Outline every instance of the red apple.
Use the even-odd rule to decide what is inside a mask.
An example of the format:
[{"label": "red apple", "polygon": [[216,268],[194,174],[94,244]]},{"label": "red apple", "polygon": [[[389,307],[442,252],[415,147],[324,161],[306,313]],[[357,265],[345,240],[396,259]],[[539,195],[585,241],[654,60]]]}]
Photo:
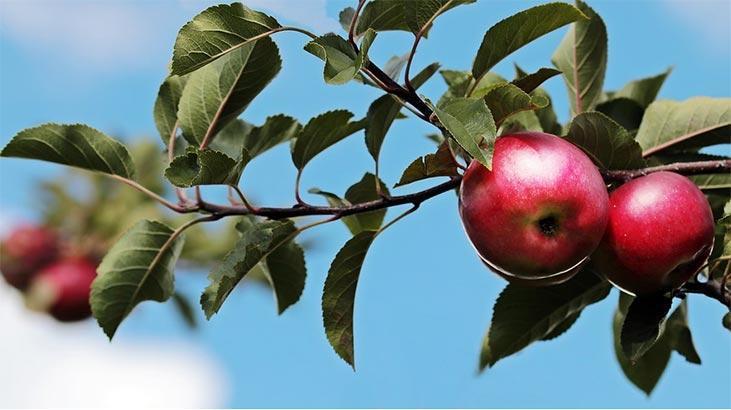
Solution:
[{"label": "red apple", "polygon": [[76,257],[58,261],[50,265],[37,274],[28,290],[26,297],[28,307],[35,310],[48,312],[55,318],[61,321],[75,321],[87,318],[91,315],[89,300],[91,285],[96,275],[96,265],[87,259]]},{"label": "red apple", "polygon": [[608,196],[605,184],[595,165],[579,148],[554,135],[536,132],[524,132],[499,137],[495,144],[491,171],[474,160],[465,172],[460,191],[460,213],[466,233],[480,257],[503,277],[524,281],[541,281],[535,284],[548,284],[568,280],[599,244],[608,220]]},{"label": "red apple", "polygon": [[592,264],[614,284],[625,291],[635,294],[646,294],[678,288],[700,270],[711,253],[714,239],[714,222],[711,209],[704,195],[690,179],[671,172],[657,172],[626,183],[611,193],[609,222],[603,239],[592,260]]},{"label": "red apple", "polygon": [[0,271],[7,282],[11,285],[22,290],[26,288],[36,271],[57,257],[59,247],[57,235],[51,230],[41,226],[23,225],[13,229],[0,246]]}]

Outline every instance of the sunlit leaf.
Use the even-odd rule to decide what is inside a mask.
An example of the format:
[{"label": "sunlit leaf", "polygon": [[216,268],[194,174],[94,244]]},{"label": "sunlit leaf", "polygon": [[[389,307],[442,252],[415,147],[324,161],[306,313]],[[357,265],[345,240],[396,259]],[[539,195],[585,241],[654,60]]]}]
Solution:
[{"label": "sunlit leaf", "polygon": [[254,37],[280,27],[279,23],[273,18],[263,13],[252,10],[240,3],[233,3],[229,5],[224,4],[211,7],[203,11],[182,27],[175,41],[172,64],[172,74],[182,75],[188,73],[208,64],[224,55],[250,43]]},{"label": "sunlit leaf", "polygon": [[126,147],[114,139],[95,129],[82,124],[66,125],[49,123],[21,131],[6,145],[0,153],[1,157],[15,157],[40,160],[133,179],[135,175],[135,167],[131,157]]},{"label": "sunlit leaf", "polygon": [[696,97],[681,102],[662,100],[653,102],[648,106],[637,134],[636,139],[642,147],[645,156],[676,151],[695,150],[710,145],[728,143],[731,139],[731,98],[721,98]]},{"label": "sunlit leaf", "polygon": [[587,17],[575,7],[565,3],[547,3],[520,12],[499,22],[490,28],[485,34],[472,67],[472,76],[478,80],[500,61],[508,55],[539,37],[556,29],[576,21],[581,21]]},{"label": "sunlit leaf", "polygon": [[493,148],[497,130],[492,116],[483,99],[454,98],[447,101],[442,105],[435,107],[434,111],[440,121],[462,148],[487,168],[491,168]]},{"label": "sunlit leaf", "polygon": [[572,116],[592,109],[601,96],[607,61],[607,37],[606,28],[600,16],[590,7],[580,0],[576,2],[579,9],[591,19],[587,20],[577,20],[563,39],[552,57],[552,61],[557,68],[562,71],[568,91],[571,108]]},{"label": "sunlit leaf", "polygon": [[184,137],[189,143],[197,145],[209,140],[217,133],[242,113],[246,108],[277,74],[281,67],[281,60],[276,46],[268,37],[254,42],[248,43],[237,48],[191,74],[179,102],[178,119]]},{"label": "sunlit leaf", "polygon": [[142,301],[153,301],[162,302],[167,300],[174,294],[173,269],[183,247],[183,236],[174,237],[173,230],[160,222],[144,220],[139,222],[124,234],[110,249],[97,269],[98,275],[92,284],[90,302],[93,314],[107,336],[111,339],[124,318]]},{"label": "sunlit leaf", "polygon": [[296,233],[296,229],[291,220],[279,220],[256,223],[242,233],[241,237],[219,265],[212,270],[208,277],[210,283],[201,296],[201,305],[208,319],[218,312],[226,299],[236,286],[252,269],[277,248],[290,241]]}]

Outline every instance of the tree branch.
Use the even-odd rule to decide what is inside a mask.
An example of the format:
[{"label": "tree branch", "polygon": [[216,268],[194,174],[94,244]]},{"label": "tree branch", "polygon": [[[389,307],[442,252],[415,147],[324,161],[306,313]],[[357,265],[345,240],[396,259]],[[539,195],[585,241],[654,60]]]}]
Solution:
[{"label": "tree branch", "polygon": [[681,287],[678,292],[681,295],[689,293],[703,294],[720,302],[731,309],[731,293],[723,291],[723,285],[721,281],[710,280],[707,282],[702,282],[692,281],[688,282]]},{"label": "tree branch", "polygon": [[667,171],[673,172],[685,175],[692,175],[727,172],[731,171],[731,160],[718,160],[714,161],[683,162],[632,170],[606,170],[602,171],[602,175],[607,182],[618,181],[626,181],[635,178],[647,175],[654,172]]}]

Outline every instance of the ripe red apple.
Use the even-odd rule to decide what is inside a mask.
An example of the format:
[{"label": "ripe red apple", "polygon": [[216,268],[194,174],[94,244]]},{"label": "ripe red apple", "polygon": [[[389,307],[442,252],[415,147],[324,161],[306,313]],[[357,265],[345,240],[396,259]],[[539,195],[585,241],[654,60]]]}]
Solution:
[{"label": "ripe red apple", "polygon": [[27,292],[26,299],[28,307],[35,310],[48,312],[59,321],[75,321],[87,318],[91,315],[89,300],[91,285],[96,275],[96,265],[89,260],[84,258],[75,257],[58,261],[43,269],[34,279]]},{"label": "ripe red apple", "polygon": [[592,260],[592,264],[614,284],[625,291],[635,294],[645,294],[678,288],[700,270],[711,253],[714,240],[714,222],[711,209],[704,195],[690,179],[671,172],[657,172],[626,183],[611,193],[609,222],[603,239]]},{"label": "ripe red apple", "polygon": [[36,271],[57,257],[59,247],[57,235],[51,230],[41,226],[23,225],[13,229],[0,246],[0,271],[7,282],[11,285],[22,290],[26,288]]},{"label": "ripe red apple", "polygon": [[460,191],[460,214],[468,237],[482,259],[503,277],[531,281],[543,285],[568,280],[601,240],[608,218],[608,196],[605,184],[595,165],[579,148],[554,135],[536,132],[524,132],[499,137],[495,144],[491,171],[474,160],[465,172]]}]

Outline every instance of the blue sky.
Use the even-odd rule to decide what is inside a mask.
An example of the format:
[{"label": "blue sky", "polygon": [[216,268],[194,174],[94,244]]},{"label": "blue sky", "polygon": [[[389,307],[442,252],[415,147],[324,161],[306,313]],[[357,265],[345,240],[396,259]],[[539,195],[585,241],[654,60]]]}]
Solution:
[{"label": "blue sky", "polygon": [[[463,234],[453,195],[443,195],[423,205],[422,209],[379,236],[366,259],[358,289],[355,318],[357,372],[353,372],[329,347],[322,326],[319,300],[328,265],[349,234],[339,223],[308,233],[316,244],[307,257],[308,279],[302,301],[277,317],[271,293],[256,286],[243,287],[230,298],[217,316],[194,333],[184,328],[170,306],[149,303],[139,307],[121,328],[115,343],[139,342],[166,343],[191,342],[221,369],[222,405],[246,407],[731,407],[731,346],[728,334],[720,325],[723,307],[702,297],[690,297],[690,323],[704,366],[693,366],[675,354],[651,399],[625,380],[614,358],[610,324],[617,294],[586,310],[570,332],[553,341],[534,345],[478,376],[476,370],[480,342],[490,319],[492,302],[505,284],[480,264]],[[83,122],[129,140],[156,136],[151,114],[157,87],[164,76],[178,28],[209,3],[192,1],[47,2],[2,0],[0,4],[0,141],[3,145],[19,130],[44,122]],[[730,2],[726,1],[655,1],[594,1],[590,3],[605,20],[609,34],[609,65],[605,85],[612,90],[633,79],[656,74],[673,65],[674,69],[659,97],[679,100],[698,95],[726,97],[731,94]],[[295,33],[283,33],[276,37],[284,61],[281,73],[243,115],[255,124],[272,114],[283,112],[303,121],[328,109],[346,108],[362,116],[378,91],[354,84],[330,86],[323,83],[321,62],[301,50],[306,39]],[[481,0],[440,17],[428,40],[421,43],[414,67],[441,60],[444,68],[468,69],[486,29],[497,21],[537,2]],[[360,137],[355,136],[329,150],[307,167],[302,183],[341,193],[373,166]],[[7,217],[33,218],[41,208],[28,187],[63,170],[58,166],[4,158],[0,163],[0,211]],[[291,205],[294,170],[285,146],[263,155],[250,165],[243,186],[260,204]],[[434,148],[421,136],[433,130],[416,119],[396,123],[382,150],[382,178],[392,184],[410,161]],[[320,31],[337,30],[336,12],[353,2],[316,0],[267,2],[258,0],[247,4],[265,5],[279,20]],[[550,57],[566,29],[543,37],[499,64],[496,71],[511,77],[513,61],[528,71],[550,65]],[[382,62],[409,49],[411,37],[404,33],[380,34],[371,50],[372,59]],[[205,285],[204,272],[181,272],[176,280],[180,289],[195,298]],[[557,77],[546,84],[561,119],[566,120],[568,107],[563,84]],[[419,91],[436,99],[445,87],[437,76]],[[90,322],[84,337],[102,340],[104,335]],[[208,190],[213,199],[222,192]]]}]

